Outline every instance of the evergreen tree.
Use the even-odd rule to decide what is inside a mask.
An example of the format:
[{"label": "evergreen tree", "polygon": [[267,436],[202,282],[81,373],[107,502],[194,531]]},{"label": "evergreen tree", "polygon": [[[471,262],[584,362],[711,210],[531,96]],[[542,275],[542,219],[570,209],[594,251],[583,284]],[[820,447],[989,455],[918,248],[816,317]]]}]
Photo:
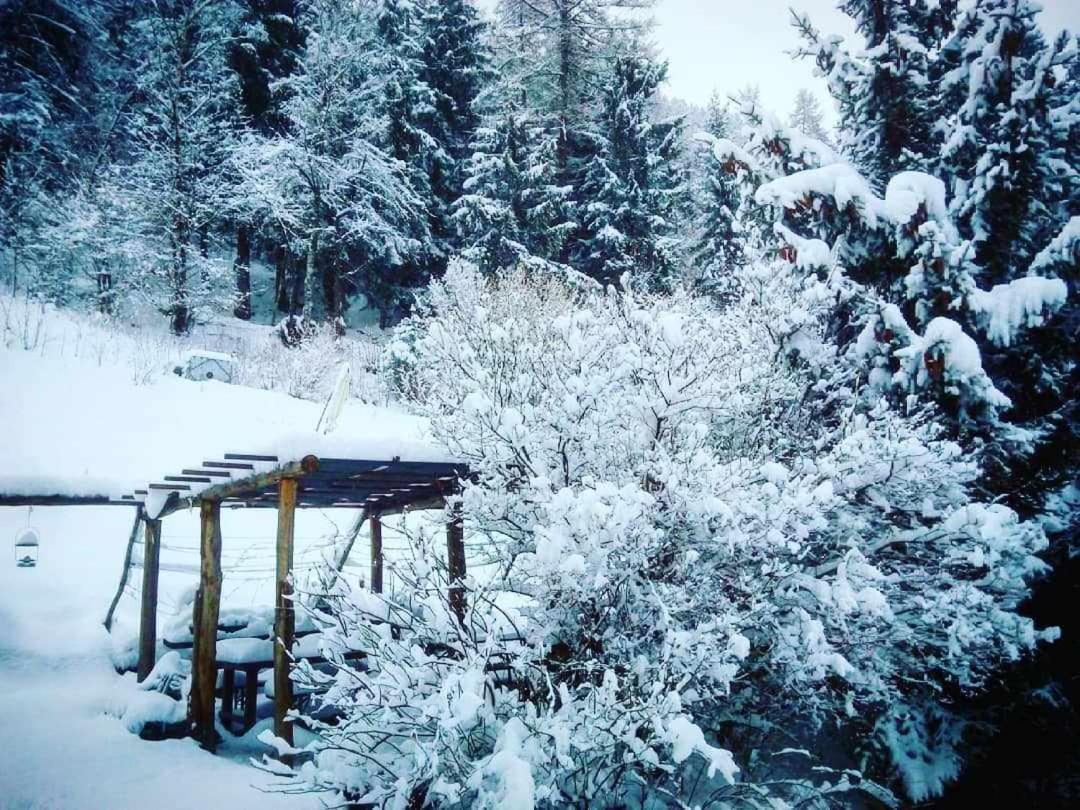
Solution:
[{"label": "evergreen tree", "polygon": [[567,189],[555,185],[556,163],[554,150],[542,127],[526,113],[510,111],[492,125],[479,128],[473,145],[474,153],[468,162],[464,193],[457,205],[455,216],[465,247],[465,254],[487,272],[532,259],[555,261],[572,226],[566,224],[564,212],[568,202]]},{"label": "evergreen tree", "polygon": [[429,181],[435,203],[431,223],[433,235],[448,251],[458,247],[455,229],[451,220],[454,206],[461,196],[465,173],[464,162],[471,153],[470,145],[480,122],[479,98],[485,82],[490,76],[490,58],[483,40],[484,25],[469,0],[437,0],[426,7],[423,18],[424,37],[422,79],[431,92],[434,109],[425,131],[437,146],[430,159]]},{"label": "evergreen tree", "polygon": [[[245,0],[240,27],[229,49],[229,61],[239,80],[239,112],[245,124],[261,134],[284,133],[288,122],[283,110],[283,94],[273,92],[275,84],[295,72],[299,52],[304,42],[304,33],[298,22],[298,0]],[[287,272],[296,262],[289,262],[283,234],[273,224],[240,220],[236,224],[236,257],[234,263],[234,277],[236,281],[236,302],[233,314],[242,319],[251,319],[252,313],[250,266],[254,240],[262,229],[265,238],[272,244],[277,272],[275,280],[275,304],[279,310],[287,312],[290,280]]]},{"label": "evergreen tree", "polygon": [[673,250],[675,230],[671,215],[684,188],[674,163],[682,121],[652,122],[649,103],[666,74],[666,65],[631,57],[618,59],[597,125],[594,155],[585,169],[577,203],[582,214],[582,232],[574,248],[574,267],[606,284],[618,283],[622,274],[630,272],[650,286],[667,289],[675,283],[677,267]]},{"label": "evergreen tree", "polygon": [[376,77],[381,83],[381,103],[385,110],[384,148],[401,166],[407,181],[422,209],[422,220],[413,228],[411,241],[385,263],[373,262],[367,270],[362,288],[379,310],[382,325],[391,325],[409,312],[413,293],[444,267],[449,248],[445,237],[435,236],[446,232],[444,201],[433,194],[432,179],[440,168],[453,162],[434,134],[439,131],[436,93],[424,80],[424,53],[426,32],[422,10],[409,0],[383,0],[376,22]]},{"label": "evergreen tree", "polygon": [[844,50],[837,38],[822,39],[807,18],[796,15],[795,21],[806,42],[801,54],[812,57],[829,82],[830,91],[839,104],[842,121],[841,149],[857,163],[879,191],[893,174],[906,169],[924,170],[929,166],[934,144],[930,77],[931,47],[926,38],[937,31],[938,3],[927,0],[844,0],[839,7],[852,18],[865,45],[857,55]]},{"label": "evergreen tree", "polygon": [[[61,302],[69,295],[67,263],[49,263],[41,253],[40,228],[61,224],[66,217],[56,202],[76,192],[96,161],[98,146],[100,70],[106,43],[97,20],[109,18],[108,4],[95,0],[79,5],[52,0],[16,0],[0,5],[0,251],[10,292],[25,289]],[[110,106],[101,102],[102,112]]]},{"label": "evergreen tree", "polygon": [[619,55],[642,54],[641,38],[652,23],[638,12],[650,10],[656,0],[500,0],[497,11],[501,34],[500,58],[504,76],[521,95],[521,100],[533,109],[554,114],[562,126],[574,128],[585,124],[605,89],[603,82],[610,74],[610,62]]},{"label": "evergreen tree", "polygon": [[1060,86],[1056,75],[1075,61],[1075,51],[1067,34],[1049,45],[1042,36],[1036,18],[1038,7],[1027,0],[983,0],[968,11],[944,51],[951,68],[944,92],[954,106],[945,128],[952,134],[943,146],[936,170],[952,191],[950,206],[963,235],[973,240],[984,284],[993,285],[1024,275],[1036,255],[1070,218],[1069,203],[1080,194],[1077,163],[1066,162],[1077,101],[1066,85]]},{"label": "evergreen tree", "polygon": [[716,139],[726,138],[732,139],[736,129],[735,116],[726,100],[721,96],[717,90],[713,90],[706,106],[703,124],[703,130]]},{"label": "evergreen tree", "polygon": [[[730,150],[726,156],[741,175],[753,175],[757,200],[784,212],[773,228],[781,242],[778,257],[805,275],[820,301],[837,302],[827,317],[845,349],[846,389],[887,395],[910,409],[922,398],[981,465],[980,488],[1026,516],[1040,515],[1053,539],[1047,557],[1066,561],[1077,534],[1075,499],[1077,419],[1074,391],[1077,385],[1077,294],[1080,234],[1077,215],[1077,128],[1080,118],[1074,41],[1065,35],[1048,44],[1039,32],[1037,6],[1024,0],[983,0],[956,14],[956,4],[909,3],[903,8],[926,55],[925,100],[930,126],[902,139],[900,152],[918,156],[941,180],[914,171],[882,177],[887,167],[871,153],[851,152],[872,183],[852,166],[827,159],[793,169],[809,152],[774,126],[762,127],[748,150]],[[986,726],[1012,711],[1012,723],[1022,735],[1043,734],[1067,713],[1028,696],[1053,691],[1072,673],[1075,646],[1007,674],[993,704],[956,706]],[[841,97],[841,129],[865,128],[867,107],[848,91],[879,70],[817,39],[820,63],[830,71],[830,88]],[[990,768],[974,777],[976,792],[995,795],[1020,783],[1016,752],[1004,741]],[[1075,589],[1074,566],[1042,589],[1035,602],[1054,603],[1053,591]],[[1051,624],[1068,623],[1070,608],[1043,608],[1042,619]],[[1074,751],[1077,726],[1066,718],[1060,726],[1065,748]],[[1055,788],[1012,803],[1051,803],[1061,795]],[[804,343],[797,349],[808,362],[821,362]],[[890,60],[888,48],[866,54],[869,60]],[[928,146],[914,135],[930,131]],[[1060,762],[1051,751],[1039,760]]]},{"label": "evergreen tree", "polygon": [[737,134],[734,117],[726,102],[714,91],[708,104],[692,180],[696,221],[691,256],[696,273],[695,284],[720,300],[728,300],[736,291],[735,271],[749,260],[748,234],[739,223],[737,214],[741,201],[740,186],[734,174],[725,170],[724,164],[714,159],[714,148],[718,142],[729,141]]},{"label": "evergreen tree", "polygon": [[113,247],[134,262],[130,282],[136,291],[169,317],[173,332],[188,332],[196,317],[229,303],[228,285],[221,283],[226,271],[212,254],[210,241],[230,202],[231,188],[225,166],[234,146],[235,76],[227,67],[227,44],[230,32],[235,30],[240,10],[231,0],[159,0],[143,10],[144,15],[133,29],[135,51],[147,61],[138,69],[136,98],[124,123],[129,140],[128,155],[110,168],[110,201],[119,230]]},{"label": "evergreen tree", "polygon": [[283,109],[284,94],[274,92],[275,84],[295,72],[305,37],[299,18],[300,6],[297,0],[244,0],[240,27],[229,49],[229,62],[239,79],[239,102],[243,114],[251,126],[262,133],[280,133],[286,130],[288,122]]},{"label": "evergreen tree", "polygon": [[826,143],[830,140],[824,126],[821,107],[817,97],[810,91],[802,87],[796,94],[794,109],[790,121],[791,125],[805,134]]},{"label": "evergreen tree", "polygon": [[380,82],[374,68],[377,43],[371,39],[374,22],[366,9],[325,0],[314,0],[306,5],[304,22],[309,34],[294,75],[278,83],[287,96],[282,109],[287,118],[286,135],[264,138],[254,137],[236,153],[235,168],[242,178],[242,198],[261,216],[275,221],[289,234],[295,252],[305,257],[302,313],[306,322],[324,318],[342,328],[348,293],[356,288],[368,294],[370,304],[383,311],[395,304],[385,298],[385,268],[401,266],[413,252],[417,233],[424,234],[423,204],[409,183],[404,166],[387,153],[385,146],[386,121]]}]

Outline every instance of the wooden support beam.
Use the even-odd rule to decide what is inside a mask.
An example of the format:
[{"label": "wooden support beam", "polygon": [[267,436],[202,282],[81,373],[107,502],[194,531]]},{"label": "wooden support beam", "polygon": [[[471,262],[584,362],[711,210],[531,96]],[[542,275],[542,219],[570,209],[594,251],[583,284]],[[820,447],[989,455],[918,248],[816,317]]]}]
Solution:
[{"label": "wooden support beam", "polygon": [[[268,472],[223,482],[207,488],[193,496],[182,498],[164,508],[159,516],[163,517],[189,505],[193,505],[194,501],[210,499],[217,501],[253,495],[266,487],[275,485],[284,478],[294,478],[317,471],[319,467],[319,461],[317,457],[310,455],[305,457],[299,462],[293,462]],[[231,466],[231,462],[216,463],[204,461],[205,465],[218,467]],[[252,465],[232,465],[248,468]]]},{"label": "wooden support beam", "polygon": [[144,545],[140,616],[139,652],[137,679],[140,683],[150,674],[156,662],[156,642],[159,568],[160,554],[161,520],[144,518]]},{"label": "wooden support beam", "polygon": [[194,638],[192,664],[192,684],[189,699],[189,715],[193,736],[206,748],[213,750],[216,744],[214,721],[215,692],[217,675],[216,654],[217,629],[220,605],[221,577],[221,551],[220,502],[213,500],[202,500],[200,505],[201,523],[200,558],[200,585],[194,607]]},{"label": "wooden support beam", "polygon": [[466,566],[463,536],[463,523],[460,506],[455,506],[451,522],[447,524],[447,557],[449,588],[448,598],[451,609],[460,623],[464,623],[466,608],[466,597],[464,585],[458,584],[466,576]]},{"label": "wooden support beam", "polygon": [[136,509],[136,513],[129,536],[129,540],[126,549],[122,572],[119,584],[110,605],[103,623],[106,630],[111,632],[114,613],[128,581],[134,544],[137,538],[139,528],[142,522],[143,512],[140,504]]},{"label": "wooden support beam", "polygon": [[293,647],[295,624],[292,577],[295,512],[298,484],[295,477],[280,478],[278,485],[278,520],[276,554],[275,642],[274,649],[274,734],[291,745],[293,741],[293,725],[287,721],[287,714],[293,703],[292,683],[289,676],[290,668],[289,654]]},{"label": "wooden support beam", "polygon": [[126,502],[109,496],[28,495],[6,494],[0,494],[0,506],[65,506],[88,505],[116,505],[133,506],[130,501]]},{"label": "wooden support beam", "polygon": [[378,514],[373,514],[369,516],[370,536],[370,587],[373,592],[381,594],[383,590],[383,559],[382,526],[381,520]]},{"label": "wooden support beam", "polygon": [[364,504],[356,504],[356,507],[362,510],[355,520],[347,535],[335,560],[334,567],[336,572],[341,573],[351,554],[355,541],[367,519],[368,515]]}]

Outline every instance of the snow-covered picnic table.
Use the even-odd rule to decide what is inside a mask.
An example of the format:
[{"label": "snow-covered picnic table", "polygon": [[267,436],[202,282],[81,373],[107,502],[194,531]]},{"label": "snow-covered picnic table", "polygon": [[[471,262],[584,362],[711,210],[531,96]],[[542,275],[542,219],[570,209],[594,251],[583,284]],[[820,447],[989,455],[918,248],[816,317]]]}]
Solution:
[{"label": "snow-covered picnic table", "polygon": [[[221,708],[219,716],[223,726],[241,735],[255,725],[260,673],[273,668],[275,641],[273,635],[274,609],[271,605],[251,608],[223,608],[219,615],[216,666],[221,673]],[[296,641],[291,650],[292,660],[303,660],[314,666],[327,663],[328,658],[324,653],[325,638],[308,612],[301,609],[296,611],[295,630]],[[193,643],[192,621],[182,618],[166,629],[163,640],[166,647],[175,650],[191,650]],[[348,662],[360,662],[367,656],[362,650],[345,650],[336,659]],[[272,682],[267,682],[267,697],[273,697]],[[235,713],[236,709],[244,713],[238,718]]]},{"label": "snow-covered picnic table", "polygon": [[[234,638],[218,641],[217,652],[217,668],[222,671],[222,686],[220,720],[224,727],[241,735],[251,729],[257,722],[256,710],[258,697],[259,673],[273,668],[275,640],[271,638]],[[324,653],[324,636],[318,632],[310,632],[297,640],[290,655],[296,661],[304,660],[311,666],[325,664],[329,660]],[[349,650],[341,653],[335,660],[358,664],[368,656],[363,650]],[[236,674],[239,670],[243,676],[243,692],[238,692]],[[237,718],[233,711],[238,708],[243,710],[243,717]],[[239,729],[235,724],[240,719]]]}]

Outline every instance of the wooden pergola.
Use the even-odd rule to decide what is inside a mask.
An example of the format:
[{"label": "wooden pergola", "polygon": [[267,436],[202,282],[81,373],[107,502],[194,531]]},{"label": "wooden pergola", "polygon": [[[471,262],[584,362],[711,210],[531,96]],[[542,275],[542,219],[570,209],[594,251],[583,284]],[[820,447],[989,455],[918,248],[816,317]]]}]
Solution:
[{"label": "wooden pergola", "polygon": [[[464,465],[444,462],[327,458],[306,455],[297,461],[282,461],[271,455],[227,453],[221,461],[211,461],[148,485],[147,493],[135,492],[124,498],[132,501],[156,491],[166,495],[164,506],[154,517],[144,516],[145,534],[144,572],[140,632],[139,679],[145,678],[155,665],[157,586],[162,518],[183,508],[200,507],[200,581],[195,600],[193,626],[192,682],[189,703],[189,718],[193,736],[209,749],[215,745],[214,713],[217,672],[217,638],[222,578],[220,512],[222,506],[277,509],[274,647],[274,734],[292,744],[292,725],[285,720],[293,701],[290,667],[295,625],[292,578],[295,514],[296,508],[364,508],[371,530],[371,589],[382,592],[383,566],[380,517],[409,509],[442,508],[469,471]],[[449,602],[460,621],[465,615],[464,587],[456,584],[466,576],[461,514],[457,514],[447,527],[447,561],[450,585]]]},{"label": "wooden pergola", "polygon": [[[105,497],[70,497],[47,495],[0,495],[0,505],[60,505],[122,503],[139,508],[133,537],[141,520],[144,536],[144,553],[139,642],[138,680],[146,679],[156,663],[158,586],[162,519],[180,510],[198,507],[200,514],[200,578],[193,611],[192,681],[188,709],[191,734],[210,750],[216,745],[214,715],[217,672],[217,640],[222,580],[220,511],[222,507],[277,509],[274,645],[274,734],[292,744],[292,725],[285,720],[293,702],[289,655],[295,640],[295,615],[292,579],[295,514],[296,508],[360,508],[368,519],[371,536],[371,590],[382,593],[383,569],[381,517],[411,509],[441,508],[469,474],[466,465],[452,462],[327,458],[305,455],[297,460],[283,460],[274,455],[226,453],[222,460],[205,461],[117,499]],[[464,620],[466,603],[463,582],[466,572],[461,514],[456,512],[447,527],[448,602],[460,622]]]}]

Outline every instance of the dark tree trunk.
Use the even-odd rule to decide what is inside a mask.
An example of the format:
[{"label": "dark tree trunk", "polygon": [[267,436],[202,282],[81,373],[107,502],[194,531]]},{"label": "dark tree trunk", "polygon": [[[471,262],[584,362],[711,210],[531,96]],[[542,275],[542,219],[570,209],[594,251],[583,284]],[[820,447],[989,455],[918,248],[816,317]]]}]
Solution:
[{"label": "dark tree trunk", "polygon": [[290,315],[296,315],[301,312],[303,303],[305,274],[305,257],[298,254],[290,254],[290,261],[288,267],[288,283],[289,297],[288,311]]},{"label": "dark tree trunk", "polygon": [[187,236],[182,222],[174,226],[173,245],[173,257],[172,298],[170,310],[172,332],[177,335],[185,334],[190,329],[190,312],[188,282],[188,251]]},{"label": "dark tree trunk", "polygon": [[286,314],[291,312],[291,298],[289,278],[289,252],[286,244],[278,244],[274,250],[275,270],[275,307],[278,312]]},{"label": "dark tree trunk", "polygon": [[251,281],[250,273],[251,247],[250,228],[246,224],[242,224],[237,227],[236,242],[236,258],[234,264],[234,273],[237,296],[234,312],[235,317],[245,320],[250,320],[252,316]]},{"label": "dark tree trunk", "polygon": [[112,288],[112,277],[108,265],[101,265],[96,274],[96,278],[98,293],[98,308],[101,313],[105,315],[112,315],[113,309],[115,294]]},{"label": "dark tree trunk", "polygon": [[323,289],[327,321],[334,323],[339,332],[343,326],[346,296],[344,287],[343,266],[339,257],[333,257],[324,261],[322,270],[323,276]]}]

